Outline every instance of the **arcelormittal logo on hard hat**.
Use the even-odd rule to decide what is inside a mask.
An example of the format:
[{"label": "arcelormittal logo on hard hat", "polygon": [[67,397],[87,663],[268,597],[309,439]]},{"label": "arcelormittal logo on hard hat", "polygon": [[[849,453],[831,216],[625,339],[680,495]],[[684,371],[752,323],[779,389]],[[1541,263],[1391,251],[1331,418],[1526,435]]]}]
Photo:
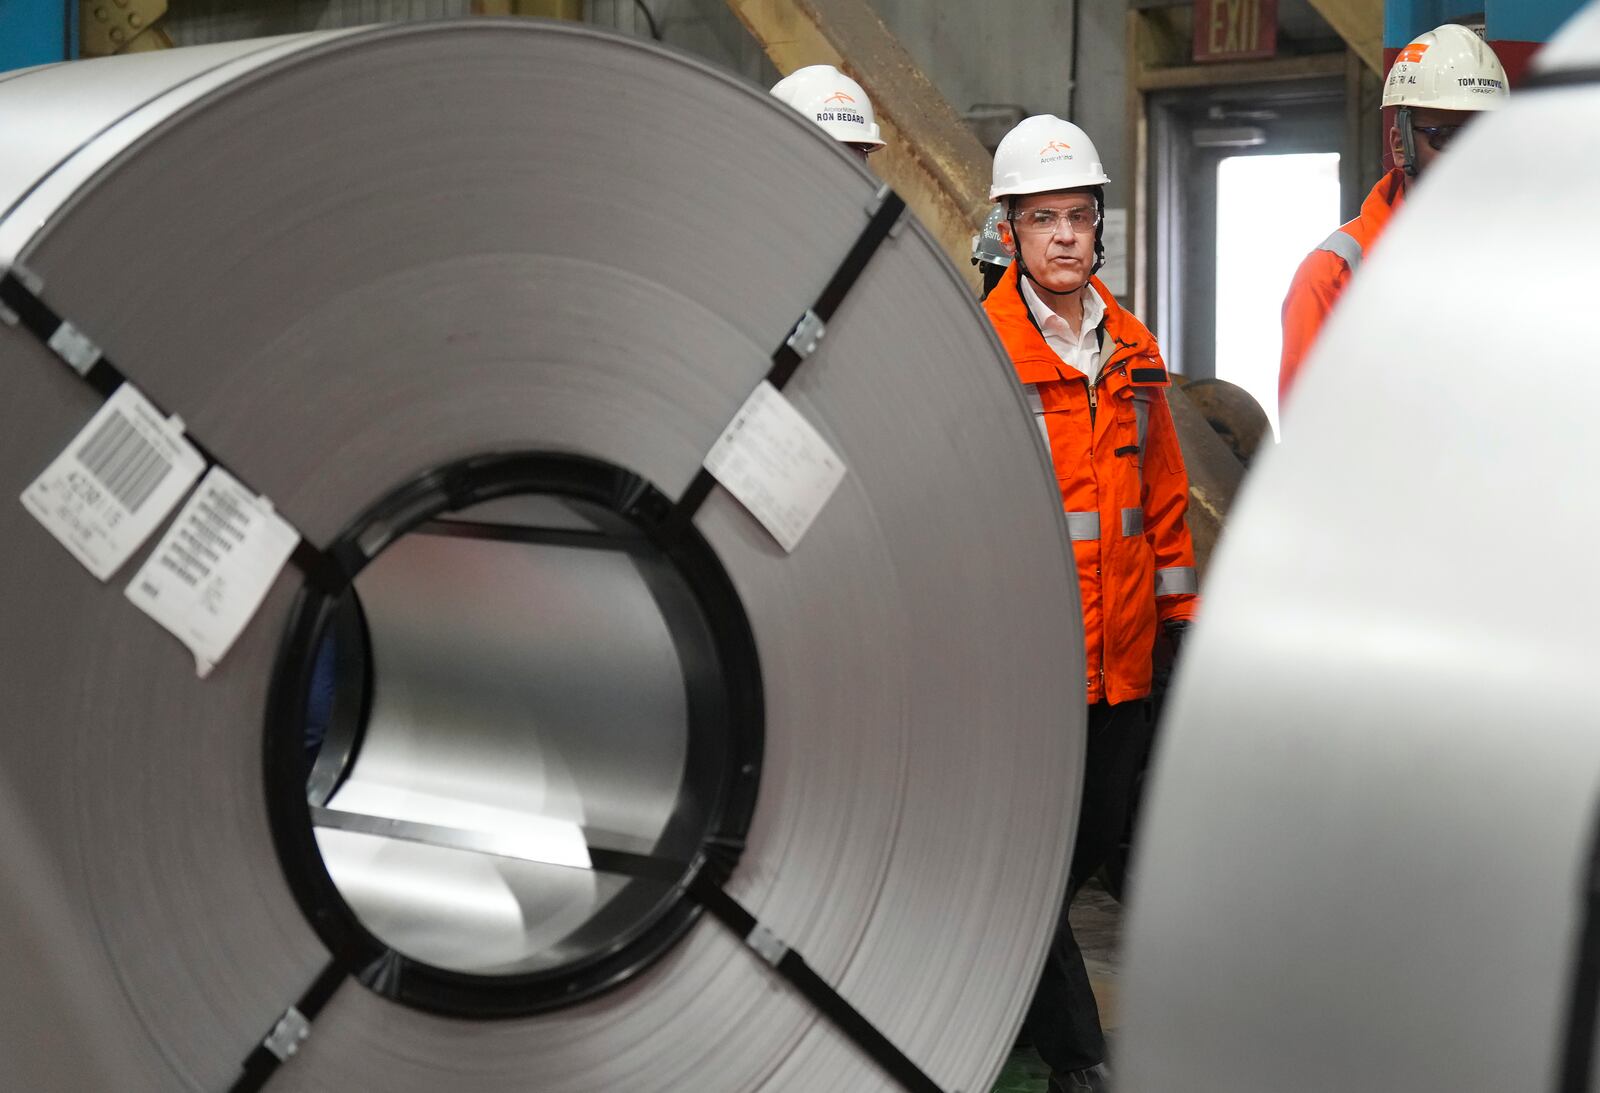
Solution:
[{"label": "arcelormittal logo on hard hat", "polygon": [[1060,162],[1074,158],[1069,145],[1060,141],[1052,140],[1039,151],[1039,159],[1041,164]]},{"label": "arcelormittal logo on hard hat", "polygon": [[815,114],[817,122],[841,122],[864,126],[870,124],[865,116],[855,106],[856,98],[843,90],[837,90],[821,103],[824,108]]}]

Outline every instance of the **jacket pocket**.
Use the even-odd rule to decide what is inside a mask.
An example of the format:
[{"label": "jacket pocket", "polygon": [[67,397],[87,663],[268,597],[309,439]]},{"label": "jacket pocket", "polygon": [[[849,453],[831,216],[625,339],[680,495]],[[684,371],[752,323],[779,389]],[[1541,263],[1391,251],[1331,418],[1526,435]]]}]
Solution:
[{"label": "jacket pocket", "polygon": [[1088,451],[1087,412],[1059,404],[1059,397],[1052,398],[1051,392],[1039,390],[1043,385],[1030,385],[1024,384],[1023,388],[1035,425],[1050,455],[1052,467],[1059,483],[1065,484],[1077,474]]}]

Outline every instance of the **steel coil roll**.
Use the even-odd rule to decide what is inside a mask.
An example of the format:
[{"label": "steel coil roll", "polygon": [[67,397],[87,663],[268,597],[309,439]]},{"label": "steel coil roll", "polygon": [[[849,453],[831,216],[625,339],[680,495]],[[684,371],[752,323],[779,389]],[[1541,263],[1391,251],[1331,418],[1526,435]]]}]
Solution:
[{"label": "steel coil roll", "polygon": [[[1600,120],[1600,14],[1592,7],[1544,52],[1545,71],[1472,126],[1426,174],[1335,311],[1284,418],[1284,441],[1253,469],[1210,577],[1208,601],[1171,701],[1138,855],[1127,986],[1127,1075],[1141,1093],[1328,1093],[1355,1088],[1431,1093],[1593,1088],[1567,1061],[1595,1031],[1582,1015],[1578,952],[1586,921],[1600,787],[1600,746],[1591,669],[1595,588],[1587,578],[1600,512],[1589,478],[1600,463],[1590,254],[1600,231],[1593,144],[1563,138]],[[1488,211],[1507,210],[1504,234],[1483,246]],[[1578,83],[1555,75],[1571,66],[1589,69]]]},{"label": "steel coil roll", "polygon": [[[920,226],[906,222],[879,246],[783,392],[846,467],[843,481],[791,553],[720,487],[677,525],[674,504],[884,200],[870,176],[804,118],[682,54],[568,25],[484,20],[289,38],[57,66],[0,79],[7,148],[0,174],[0,256],[13,291],[0,345],[6,405],[0,464],[16,496],[74,440],[104,397],[40,340],[38,313],[64,318],[119,371],[304,539],[233,646],[202,679],[192,658],[123,593],[151,546],[98,582],[18,504],[0,506],[1,781],[8,798],[0,855],[37,893],[22,904],[69,960],[36,962],[54,1025],[96,1040],[75,1062],[110,1069],[118,1091],[229,1090],[268,1046],[272,1091],[866,1090],[896,1088],[882,1068],[769,965],[779,938],[944,1090],[985,1088],[1010,1042],[1056,917],[1076,808],[1083,719],[1076,586],[1049,471],[1006,361],[956,274]],[[333,706],[356,694],[356,726],[328,783],[295,772],[318,642],[352,609],[360,663]],[[687,899],[711,869],[761,926],[750,946]],[[6,1085],[35,1091],[84,1087],[59,1061],[66,1046],[18,1054]],[[323,984],[307,1036],[289,1010]],[[609,877],[605,860],[669,869]],[[32,1035],[4,1008],[3,1043]]]}]

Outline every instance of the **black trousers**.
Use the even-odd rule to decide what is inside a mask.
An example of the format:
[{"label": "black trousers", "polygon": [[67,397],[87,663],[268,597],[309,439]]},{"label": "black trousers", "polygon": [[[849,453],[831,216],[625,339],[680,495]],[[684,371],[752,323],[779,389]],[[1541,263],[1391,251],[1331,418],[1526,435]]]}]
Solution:
[{"label": "black trousers", "polygon": [[1134,783],[1151,737],[1147,701],[1139,700],[1115,705],[1100,702],[1089,707],[1083,794],[1066,895],[1040,980],[1024,1022],[1024,1030],[1045,1063],[1058,1073],[1087,1068],[1105,1060],[1105,1046],[1097,1005],[1067,911],[1082,882],[1095,874],[1121,839],[1128,822]]}]

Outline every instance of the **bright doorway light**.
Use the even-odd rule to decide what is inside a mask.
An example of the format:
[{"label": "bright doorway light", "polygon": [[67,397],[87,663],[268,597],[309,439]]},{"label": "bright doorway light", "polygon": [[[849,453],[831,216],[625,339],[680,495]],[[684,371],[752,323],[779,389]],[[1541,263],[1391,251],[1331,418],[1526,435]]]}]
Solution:
[{"label": "bright doorway light", "polygon": [[1266,411],[1276,435],[1278,428],[1277,381],[1281,351],[1281,306],[1294,272],[1307,253],[1340,224],[1339,154],[1333,153],[1234,156],[1220,160],[1218,167],[1216,310],[1216,376],[1246,389]]}]

